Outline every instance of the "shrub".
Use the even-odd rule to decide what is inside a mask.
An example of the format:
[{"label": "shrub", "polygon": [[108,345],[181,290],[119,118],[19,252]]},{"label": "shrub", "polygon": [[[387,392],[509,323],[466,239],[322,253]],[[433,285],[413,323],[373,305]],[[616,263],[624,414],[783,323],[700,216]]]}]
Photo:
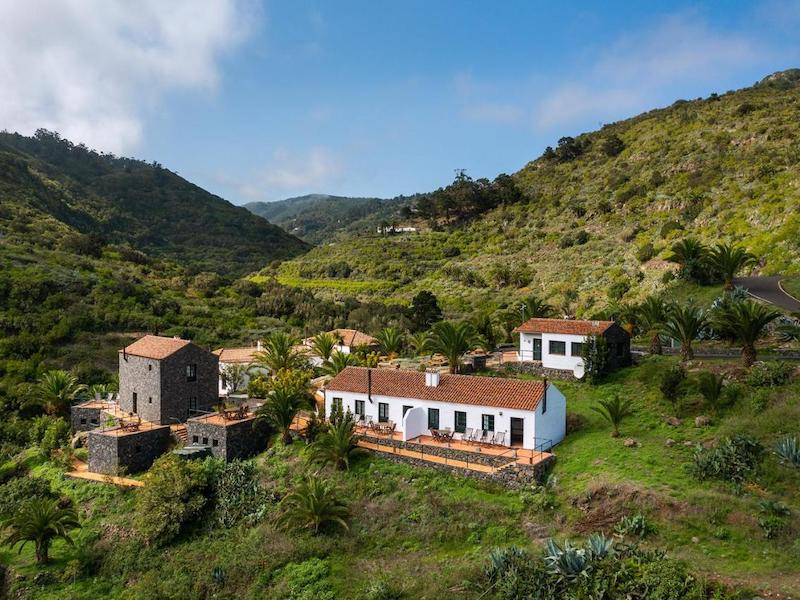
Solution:
[{"label": "shrub", "polygon": [[791,514],[790,510],[784,503],[777,501],[768,499],[760,501],[759,506],[761,514],[758,520],[759,525],[762,529],[766,538],[771,539],[776,538],[787,529],[788,523],[788,519]]},{"label": "shrub", "polygon": [[0,519],[4,519],[10,517],[18,511],[24,503],[32,499],[43,499],[48,498],[53,499],[57,497],[51,490],[49,482],[44,479],[35,477],[24,476],[14,478],[0,486]]},{"label": "shrub", "polygon": [[673,407],[673,411],[677,413],[678,405],[680,399],[685,392],[686,380],[686,371],[680,365],[676,365],[663,373],[659,388],[664,398],[671,403]]},{"label": "shrub", "polygon": [[592,335],[587,337],[582,349],[582,359],[584,364],[585,376],[587,382],[591,384],[599,383],[603,376],[607,373],[609,365],[609,353],[607,341],[603,335]]},{"label": "shrub", "polygon": [[262,517],[268,506],[267,499],[256,478],[256,470],[252,462],[231,461],[224,466],[213,483],[214,513],[214,520],[223,527],[230,527],[243,520],[249,523],[257,522]]},{"label": "shrub", "polygon": [[300,563],[289,563],[283,569],[283,574],[286,580],[289,591],[289,600],[335,600],[336,596],[330,588],[330,584],[327,580],[330,573],[330,568],[326,560],[315,557]]},{"label": "shrub", "polygon": [[461,254],[461,250],[456,246],[447,246],[443,248],[442,253],[444,257],[449,258],[457,257]]},{"label": "shrub", "polygon": [[634,535],[642,539],[655,532],[655,527],[647,520],[645,516],[641,514],[633,516],[624,516],[615,527],[615,532],[620,535]]},{"label": "shrub", "polygon": [[44,455],[49,457],[53,451],[67,444],[69,440],[70,430],[70,426],[65,419],[60,417],[50,421],[46,429],[39,445],[41,450]]},{"label": "shrub", "polygon": [[780,386],[788,382],[791,377],[793,370],[792,366],[785,362],[779,361],[772,361],[770,362],[757,362],[751,368],[747,379],[747,383],[754,387]]},{"label": "shrub", "polygon": [[726,438],[721,441],[718,447],[707,449],[698,447],[695,451],[691,470],[699,480],[714,479],[730,482],[739,488],[755,472],[762,459],[764,450],[760,442],[751,437],[744,435],[738,435],[731,438]]},{"label": "shrub", "polygon": [[636,255],[637,260],[641,263],[647,262],[655,256],[656,252],[653,244],[648,242],[638,248]]},{"label": "shrub", "polygon": [[624,142],[615,134],[612,135],[604,139],[601,148],[604,153],[609,157],[614,157],[620,154],[625,148]]}]

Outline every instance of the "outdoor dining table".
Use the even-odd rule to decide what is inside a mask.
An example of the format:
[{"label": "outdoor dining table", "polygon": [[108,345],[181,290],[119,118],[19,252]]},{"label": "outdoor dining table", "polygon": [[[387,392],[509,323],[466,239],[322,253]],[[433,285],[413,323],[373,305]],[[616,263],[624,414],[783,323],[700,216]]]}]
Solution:
[{"label": "outdoor dining table", "polygon": [[453,439],[454,432],[446,430],[436,430],[440,441],[448,443]]}]

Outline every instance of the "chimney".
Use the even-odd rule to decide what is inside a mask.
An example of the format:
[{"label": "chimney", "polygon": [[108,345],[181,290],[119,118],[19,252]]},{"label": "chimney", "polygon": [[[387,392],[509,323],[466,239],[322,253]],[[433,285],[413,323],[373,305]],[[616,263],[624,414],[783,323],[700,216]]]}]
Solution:
[{"label": "chimney", "polygon": [[427,387],[438,387],[440,380],[440,372],[435,369],[427,369],[425,372],[425,383]]},{"label": "chimney", "polygon": [[258,352],[264,351],[263,350],[262,342],[261,340],[257,340],[256,344],[256,348]]}]

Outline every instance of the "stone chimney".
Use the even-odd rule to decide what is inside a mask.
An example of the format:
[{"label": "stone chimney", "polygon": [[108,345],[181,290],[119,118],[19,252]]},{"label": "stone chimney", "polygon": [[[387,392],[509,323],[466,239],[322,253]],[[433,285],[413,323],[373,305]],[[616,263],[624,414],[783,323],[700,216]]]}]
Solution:
[{"label": "stone chimney", "polygon": [[440,380],[440,372],[435,369],[427,369],[425,372],[425,382],[426,386],[431,387],[438,387]]}]

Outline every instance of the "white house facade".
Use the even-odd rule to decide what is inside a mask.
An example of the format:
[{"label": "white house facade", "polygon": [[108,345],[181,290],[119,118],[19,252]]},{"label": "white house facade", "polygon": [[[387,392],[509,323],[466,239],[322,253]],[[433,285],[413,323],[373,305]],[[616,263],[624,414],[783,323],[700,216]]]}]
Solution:
[{"label": "white house facade", "polygon": [[234,393],[234,383],[227,378],[228,367],[235,365],[241,366],[245,371],[241,374],[241,378],[237,387],[237,391],[242,391],[246,390],[253,375],[259,374],[269,375],[269,371],[261,367],[253,367],[253,364],[256,360],[256,354],[263,351],[262,343],[259,341],[256,346],[250,347],[243,347],[221,348],[213,352],[219,357],[219,395],[224,396]]},{"label": "white house facade", "polygon": [[583,365],[583,347],[589,335],[601,335],[605,337],[609,348],[609,360],[612,367],[630,365],[630,335],[612,321],[549,319],[535,318],[527,321],[514,330],[520,337],[518,360],[524,362],[540,362],[544,368],[577,372]]},{"label": "white house facade", "polygon": [[469,430],[481,430],[490,434],[503,433],[501,444],[535,450],[548,450],[564,438],[566,431],[566,398],[554,385],[547,382],[461,375],[443,373],[357,367],[348,367],[327,384],[324,392],[326,414],[330,414],[335,405],[354,414],[358,420],[394,423],[403,440],[407,441],[421,435],[431,435],[431,429],[449,429],[457,435]]}]

